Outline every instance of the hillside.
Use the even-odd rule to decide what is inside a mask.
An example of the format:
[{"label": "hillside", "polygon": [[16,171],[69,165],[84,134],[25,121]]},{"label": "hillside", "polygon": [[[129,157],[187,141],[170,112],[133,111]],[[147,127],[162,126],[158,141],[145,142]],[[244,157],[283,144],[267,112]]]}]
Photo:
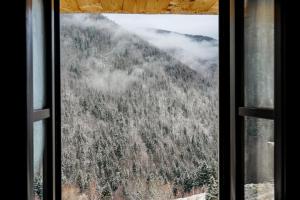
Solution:
[{"label": "hillside", "polygon": [[[216,61],[211,61],[212,65],[206,67],[205,75],[179,59],[166,49],[161,49],[135,34],[126,31],[116,24],[100,15],[61,15],[62,113],[62,177],[63,191],[71,191],[88,199],[122,199],[126,200],[147,199],[165,200],[188,196],[195,191],[199,193],[213,190],[217,184],[218,158],[218,104],[217,65]],[[65,195],[65,200],[69,198]]]}]

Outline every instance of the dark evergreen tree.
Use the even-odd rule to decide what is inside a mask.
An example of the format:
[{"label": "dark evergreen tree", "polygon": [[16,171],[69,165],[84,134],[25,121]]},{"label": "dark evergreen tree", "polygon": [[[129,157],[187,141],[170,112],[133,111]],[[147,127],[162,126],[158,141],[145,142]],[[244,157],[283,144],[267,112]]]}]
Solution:
[{"label": "dark evergreen tree", "polygon": [[33,189],[35,197],[36,195],[39,199],[43,199],[43,183],[42,176],[36,175],[34,178]]},{"label": "dark evergreen tree", "polygon": [[210,179],[209,183],[210,182],[208,186],[208,190],[206,198],[208,200],[218,200],[219,198],[218,199],[219,191],[218,180],[216,180],[212,175]]},{"label": "dark evergreen tree", "polygon": [[107,184],[102,188],[101,197],[104,199],[110,199],[110,198],[112,195],[112,190],[109,184]]}]

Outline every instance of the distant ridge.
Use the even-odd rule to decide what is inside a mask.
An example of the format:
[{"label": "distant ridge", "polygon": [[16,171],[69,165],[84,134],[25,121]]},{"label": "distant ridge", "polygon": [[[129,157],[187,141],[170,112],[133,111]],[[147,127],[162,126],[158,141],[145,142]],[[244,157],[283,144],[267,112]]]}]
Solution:
[{"label": "distant ridge", "polygon": [[185,36],[192,39],[192,40],[200,42],[203,41],[217,41],[217,40],[211,37],[201,35],[185,34],[177,32],[165,30],[163,29],[152,29],[150,28],[146,30],[148,30],[154,31],[154,32],[162,34],[176,34]]}]

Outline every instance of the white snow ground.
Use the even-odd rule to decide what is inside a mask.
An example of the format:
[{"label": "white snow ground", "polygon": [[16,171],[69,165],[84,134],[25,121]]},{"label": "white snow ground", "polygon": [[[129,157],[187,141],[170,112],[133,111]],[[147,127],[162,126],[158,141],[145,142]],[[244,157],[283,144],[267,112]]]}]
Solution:
[{"label": "white snow ground", "polygon": [[205,200],[206,194],[207,193],[202,193],[200,194],[195,195],[188,197],[175,199],[178,200]]}]

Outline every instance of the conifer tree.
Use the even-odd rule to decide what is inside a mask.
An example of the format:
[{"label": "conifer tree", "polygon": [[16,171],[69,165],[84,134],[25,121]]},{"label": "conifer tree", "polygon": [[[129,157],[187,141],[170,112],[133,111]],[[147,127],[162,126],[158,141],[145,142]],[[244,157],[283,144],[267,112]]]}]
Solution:
[{"label": "conifer tree", "polygon": [[208,186],[208,190],[206,198],[208,200],[218,200],[218,190],[219,192],[218,184],[218,180],[216,180],[212,175],[210,179],[209,183],[210,182]]}]

